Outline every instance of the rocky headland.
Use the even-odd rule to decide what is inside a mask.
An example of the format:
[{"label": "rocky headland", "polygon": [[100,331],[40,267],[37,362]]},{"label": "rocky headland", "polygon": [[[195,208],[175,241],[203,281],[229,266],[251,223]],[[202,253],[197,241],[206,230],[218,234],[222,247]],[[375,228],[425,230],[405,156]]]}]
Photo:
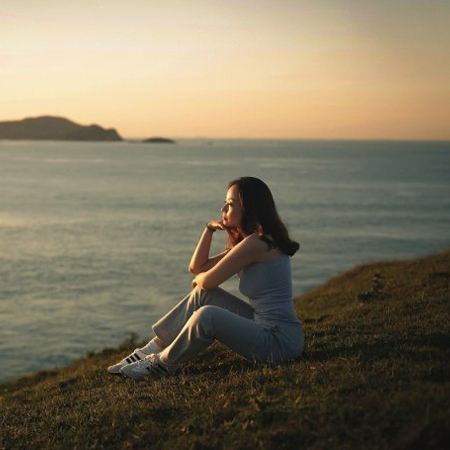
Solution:
[{"label": "rocky headland", "polygon": [[50,140],[73,141],[122,141],[122,138],[114,128],[107,129],[95,124],[87,126],[81,125],[62,117],[46,116],[40,116],[42,117],[28,118],[16,121],[6,121],[0,122],[0,139],[17,140]]}]

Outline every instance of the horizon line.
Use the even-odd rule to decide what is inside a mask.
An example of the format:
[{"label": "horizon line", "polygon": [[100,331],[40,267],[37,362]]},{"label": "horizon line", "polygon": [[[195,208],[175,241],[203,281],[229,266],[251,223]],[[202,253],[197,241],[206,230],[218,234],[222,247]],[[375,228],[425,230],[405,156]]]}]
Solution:
[{"label": "horizon line", "polygon": [[[162,137],[177,140],[190,140],[219,141],[232,140],[236,141],[238,140],[243,141],[247,140],[270,141],[345,141],[365,142],[369,141],[388,142],[435,142],[450,143],[450,137],[445,139],[433,138],[423,138],[419,139],[409,138],[375,138],[371,137],[363,138],[339,137],[334,138],[318,137],[297,137],[293,138],[287,137],[214,137],[196,136],[198,137],[166,136],[156,134],[151,137]],[[137,137],[121,138],[125,141],[148,139],[148,136],[144,137]]]}]

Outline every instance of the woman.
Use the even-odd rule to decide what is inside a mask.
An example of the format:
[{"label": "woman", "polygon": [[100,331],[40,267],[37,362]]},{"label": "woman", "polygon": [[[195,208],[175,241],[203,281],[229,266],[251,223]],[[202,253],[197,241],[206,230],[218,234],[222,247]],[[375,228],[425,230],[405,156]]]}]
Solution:
[{"label": "woman", "polygon": [[[223,220],[214,220],[207,223],[191,259],[189,269],[195,277],[192,283],[193,289],[183,300],[153,326],[155,337],[142,347],[108,369],[111,374],[121,374],[137,380],[161,374],[174,373],[180,365],[192,359],[201,351],[217,340],[247,359],[252,361],[278,363],[299,357],[303,348],[303,335],[302,326],[293,309],[290,258],[298,249],[300,244],[291,240],[285,227],[278,215],[272,195],[266,184],[257,178],[243,177],[229,183],[225,203],[221,209]],[[237,272],[240,276],[240,291],[249,298],[249,304],[217,287]],[[213,235],[218,229],[227,232],[227,250],[210,258],[209,253]]]}]

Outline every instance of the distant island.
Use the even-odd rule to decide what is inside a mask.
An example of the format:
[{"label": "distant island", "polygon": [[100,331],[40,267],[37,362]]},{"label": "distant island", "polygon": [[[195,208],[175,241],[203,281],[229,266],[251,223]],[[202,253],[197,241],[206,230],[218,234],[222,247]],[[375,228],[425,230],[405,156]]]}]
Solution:
[{"label": "distant island", "polygon": [[[80,125],[72,121],[62,117],[48,116],[41,116],[15,121],[6,121],[0,122],[0,140],[48,140],[71,141],[106,141],[115,142],[124,140],[114,128],[107,129],[95,124],[87,126]],[[174,140],[162,137],[153,137],[143,140],[130,140],[127,142],[136,143],[153,143],[176,144]]]},{"label": "distant island", "polygon": [[151,137],[153,138],[149,138],[142,141],[144,143],[163,143],[174,144],[177,142],[171,139],[160,137]]},{"label": "distant island", "polygon": [[123,140],[115,129],[106,129],[96,125],[83,126],[75,123],[65,118],[49,116],[43,116],[34,118],[28,118],[18,121],[8,121],[0,122],[0,139],[23,140],[51,140],[74,141],[121,141]]}]

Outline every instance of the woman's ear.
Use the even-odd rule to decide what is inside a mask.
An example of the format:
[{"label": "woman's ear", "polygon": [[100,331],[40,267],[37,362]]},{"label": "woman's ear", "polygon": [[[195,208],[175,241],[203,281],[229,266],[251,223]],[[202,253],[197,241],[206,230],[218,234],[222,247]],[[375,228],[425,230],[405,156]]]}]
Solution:
[{"label": "woman's ear", "polygon": [[260,223],[258,223],[257,226],[256,231],[258,235],[258,236],[262,236],[264,235],[264,231]]}]

